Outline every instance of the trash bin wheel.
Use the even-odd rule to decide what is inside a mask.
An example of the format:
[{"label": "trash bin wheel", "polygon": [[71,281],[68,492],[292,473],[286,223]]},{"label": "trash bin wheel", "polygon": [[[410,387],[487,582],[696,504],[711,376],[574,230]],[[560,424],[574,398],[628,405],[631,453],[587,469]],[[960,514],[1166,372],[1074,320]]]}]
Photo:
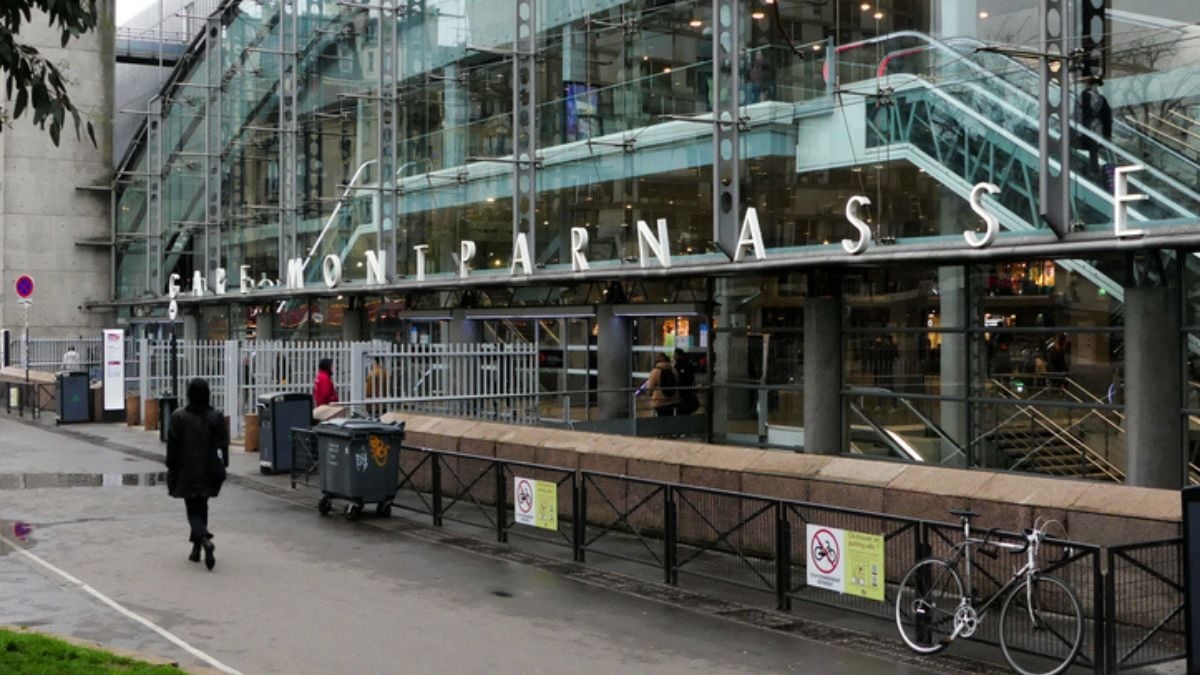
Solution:
[{"label": "trash bin wheel", "polygon": [[321,498],[318,504],[318,510],[321,515],[328,515],[332,509],[332,497],[326,495]]},{"label": "trash bin wheel", "polygon": [[362,513],[363,509],[363,503],[354,503],[348,506],[345,518],[351,521],[358,519]]},{"label": "trash bin wheel", "polygon": [[385,501],[377,504],[376,510],[376,514],[381,517],[387,518],[391,515],[392,507],[392,503],[389,501]]}]

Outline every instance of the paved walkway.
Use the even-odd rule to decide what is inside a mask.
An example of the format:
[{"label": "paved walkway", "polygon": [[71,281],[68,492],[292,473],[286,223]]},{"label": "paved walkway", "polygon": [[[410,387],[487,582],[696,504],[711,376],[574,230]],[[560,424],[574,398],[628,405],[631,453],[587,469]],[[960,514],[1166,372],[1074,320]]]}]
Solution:
[{"label": "paved walkway", "polygon": [[26,550],[178,639],[192,653],[6,545],[0,548],[0,624],[20,624],[177,660],[186,667],[224,666],[245,673],[414,672],[600,673],[783,672],[830,673],[930,673],[890,658],[808,640],[601,588],[531,566],[464,551],[401,532],[406,521],[393,516],[389,529],[327,517],[255,488],[252,480],[283,484],[285,477],[258,478],[255,455],[235,454],[231,474],[239,476],[212,505],[211,528],[216,534],[218,564],[214,573],[187,561],[186,525],[181,502],[169,498],[159,481],[162,465],[116,446],[162,454],[157,435],[121,425],[37,426],[0,415],[0,533],[11,539],[13,521],[27,521],[34,529]]}]

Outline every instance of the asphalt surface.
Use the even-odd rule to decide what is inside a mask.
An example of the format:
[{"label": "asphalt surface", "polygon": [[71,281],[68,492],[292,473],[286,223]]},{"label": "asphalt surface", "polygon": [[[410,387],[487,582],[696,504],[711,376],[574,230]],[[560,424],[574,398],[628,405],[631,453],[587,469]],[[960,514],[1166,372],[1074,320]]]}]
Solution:
[{"label": "asphalt surface", "polygon": [[[374,525],[317,516],[316,511],[250,486],[257,457],[235,454],[231,473],[244,479],[230,482],[211,505],[210,528],[216,535],[217,567],[211,572],[185,559],[189,549],[183,502],[169,498],[159,476],[162,464],[79,437],[80,431],[144,452],[162,452],[156,434],[113,424],[42,428],[0,416],[0,533],[12,540],[15,522],[27,522],[33,531],[20,546],[218,662],[243,673],[415,672],[588,673],[798,672],[839,674],[933,672],[864,650],[830,645],[589,584],[541,568],[468,551]],[[175,660],[189,669],[213,666],[9,547],[0,544],[0,624],[18,624]]]}]

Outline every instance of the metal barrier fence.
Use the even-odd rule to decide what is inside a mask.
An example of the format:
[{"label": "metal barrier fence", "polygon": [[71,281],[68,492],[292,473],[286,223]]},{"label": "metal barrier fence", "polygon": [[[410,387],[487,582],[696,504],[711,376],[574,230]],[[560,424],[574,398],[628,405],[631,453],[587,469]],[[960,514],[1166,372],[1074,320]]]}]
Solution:
[{"label": "metal barrier fence", "polygon": [[1184,571],[1183,541],[1179,538],[1108,548],[1107,615],[1105,641],[1108,651],[1107,659],[1113,670],[1135,668],[1180,658],[1186,653],[1186,636],[1184,622],[1185,595],[1182,582]]},{"label": "metal barrier fence", "polygon": [[[793,600],[820,604],[892,621],[898,581],[915,562],[928,556],[946,557],[962,537],[960,526],[903,517],[701,487],[452,452],[402,446],[399,464],[400,491],[394,506],[430,517],[435,527],[453,523],[490,531],[499,542],[527,541],[549,555],[606,568],[678,586],[720,585],[759,598],[780,610],[789,610]],[[1183,657],[1181,541],[1177,539],[1108,549],[1108,574],[1102,570],[1102,548],[1082,543],[1048,538],[1040,547],[1040,570],[1073,588],[1084,612],[1085,636],[1074,665],[1102,674]],[[817,588],[806,583],[810,553],[806,526],[811,524],[881,536],[884,544],[883,602]],[[556,485],[557,513],[554,530],[516,524],[512,485],[516,476],[551,482]],[[982,599],[996,592],[1022,564],[1025,558],[1001,553],[995,557],[972,556],[973,583]],[[994,612],[982,622],[972,639],[998,645],[999,616]],[[1021,535],[993,530],[992,537],[1019,543]]]},{"label": "metal barrier fence", "polygon": [[62,369],[63,357],[72,345],[79,356],[79,366],[86,370],[98,369],[102,364],[102,338],[31,338],[28,343],[28,355],[26,355],[25,344],[15,331],[11,347],[14,358],[13,366],[25,367],[27,362],[29,369],[47,372],[55,372]]}]

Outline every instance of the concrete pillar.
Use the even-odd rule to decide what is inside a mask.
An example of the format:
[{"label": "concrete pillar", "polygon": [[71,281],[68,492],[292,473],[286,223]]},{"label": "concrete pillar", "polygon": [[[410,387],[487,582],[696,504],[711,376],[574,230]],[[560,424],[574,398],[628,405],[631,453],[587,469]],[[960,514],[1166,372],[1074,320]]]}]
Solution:
[{"label": "concrete pillar", "polygon": [[1136,486],[1177,489],[1184,485],[1184,443],[1180,413],[1183,401],[1180,384],[1183,376],[1182,368],[1179,300],[1177,288],[1126,288],[1125,293],[1125,340],[1126,462],[1127,484]]},{"label": "concrete pillar", "polygon": [[[631,386],[632,370],[632,319],[615,315],[613,305],[598,305],[596,312],[597,330],[597,388],[602,391],[627,389]],[[630,417],[630,392],[614,392],[597,394],[598,416],[600,420],[626,419]]]},{"label": "concrete pillar", "polygon": [[366,320],[366,313],[364,309],[360,307],[348,307],[345,312],[342,327],[342,338],[344,341],[351,342],[364,340]]},{"label": "concrete pillar", "polygon": [[256,315],[255,337],[256,341],[268,341],[273,339],[274,317],[273,313],[269,312],[264,312]]},{"label": "concrete pillar", "polygon": [[482,328],[479,320],[470,319],[466,318],[466,310],[454,308],[451,312],[451,319],[449,323],[448,340],[450,344],[471,344],[481,342]]},{"label": "concrete pillar", "polygon": [[804,302],[804,452],[819,454],[829,454],[842,452],[845,424],[841,391],[841,351],[842,303],[840,297],[832,296],[809,297]]},{"label": "concrete pillar", "polygon": [[[965,399],[968,387],[967,348],[967,339],[964,333],[942,333],[941,339],[939,371],[940,395],[947,398]],[[938,267],[938,287],[940,295],[940,306],[941,326],[952,329],[962,329],[969,317],[966,283],[966,269],[960,265]],[[966,464],[966,456],[958,450],[965,449],[968,441],[968,404],[963,400],[942,400],[940,404],[940,426],[953,443],[942,440],[939,460],[947,465],[962,466]]]},{"label": "concrete pillar", "polygon": [[716,330],[713,334],[712,359],[711,363],[713,388],[712,425],[714,441],[726,440],[731,420],[743,420],[750,417],[752,409],[752,391],[745,388],[732,388],[728,386],[734,380],[745,380],[749,371],[747,357],[747,338],[744,331],[734,335],[732,330],[745,328],[747,323],[745,309],[731,290],[735,288],[736,280],[721,277],[715,281],[714,299],[717,306]]}]

